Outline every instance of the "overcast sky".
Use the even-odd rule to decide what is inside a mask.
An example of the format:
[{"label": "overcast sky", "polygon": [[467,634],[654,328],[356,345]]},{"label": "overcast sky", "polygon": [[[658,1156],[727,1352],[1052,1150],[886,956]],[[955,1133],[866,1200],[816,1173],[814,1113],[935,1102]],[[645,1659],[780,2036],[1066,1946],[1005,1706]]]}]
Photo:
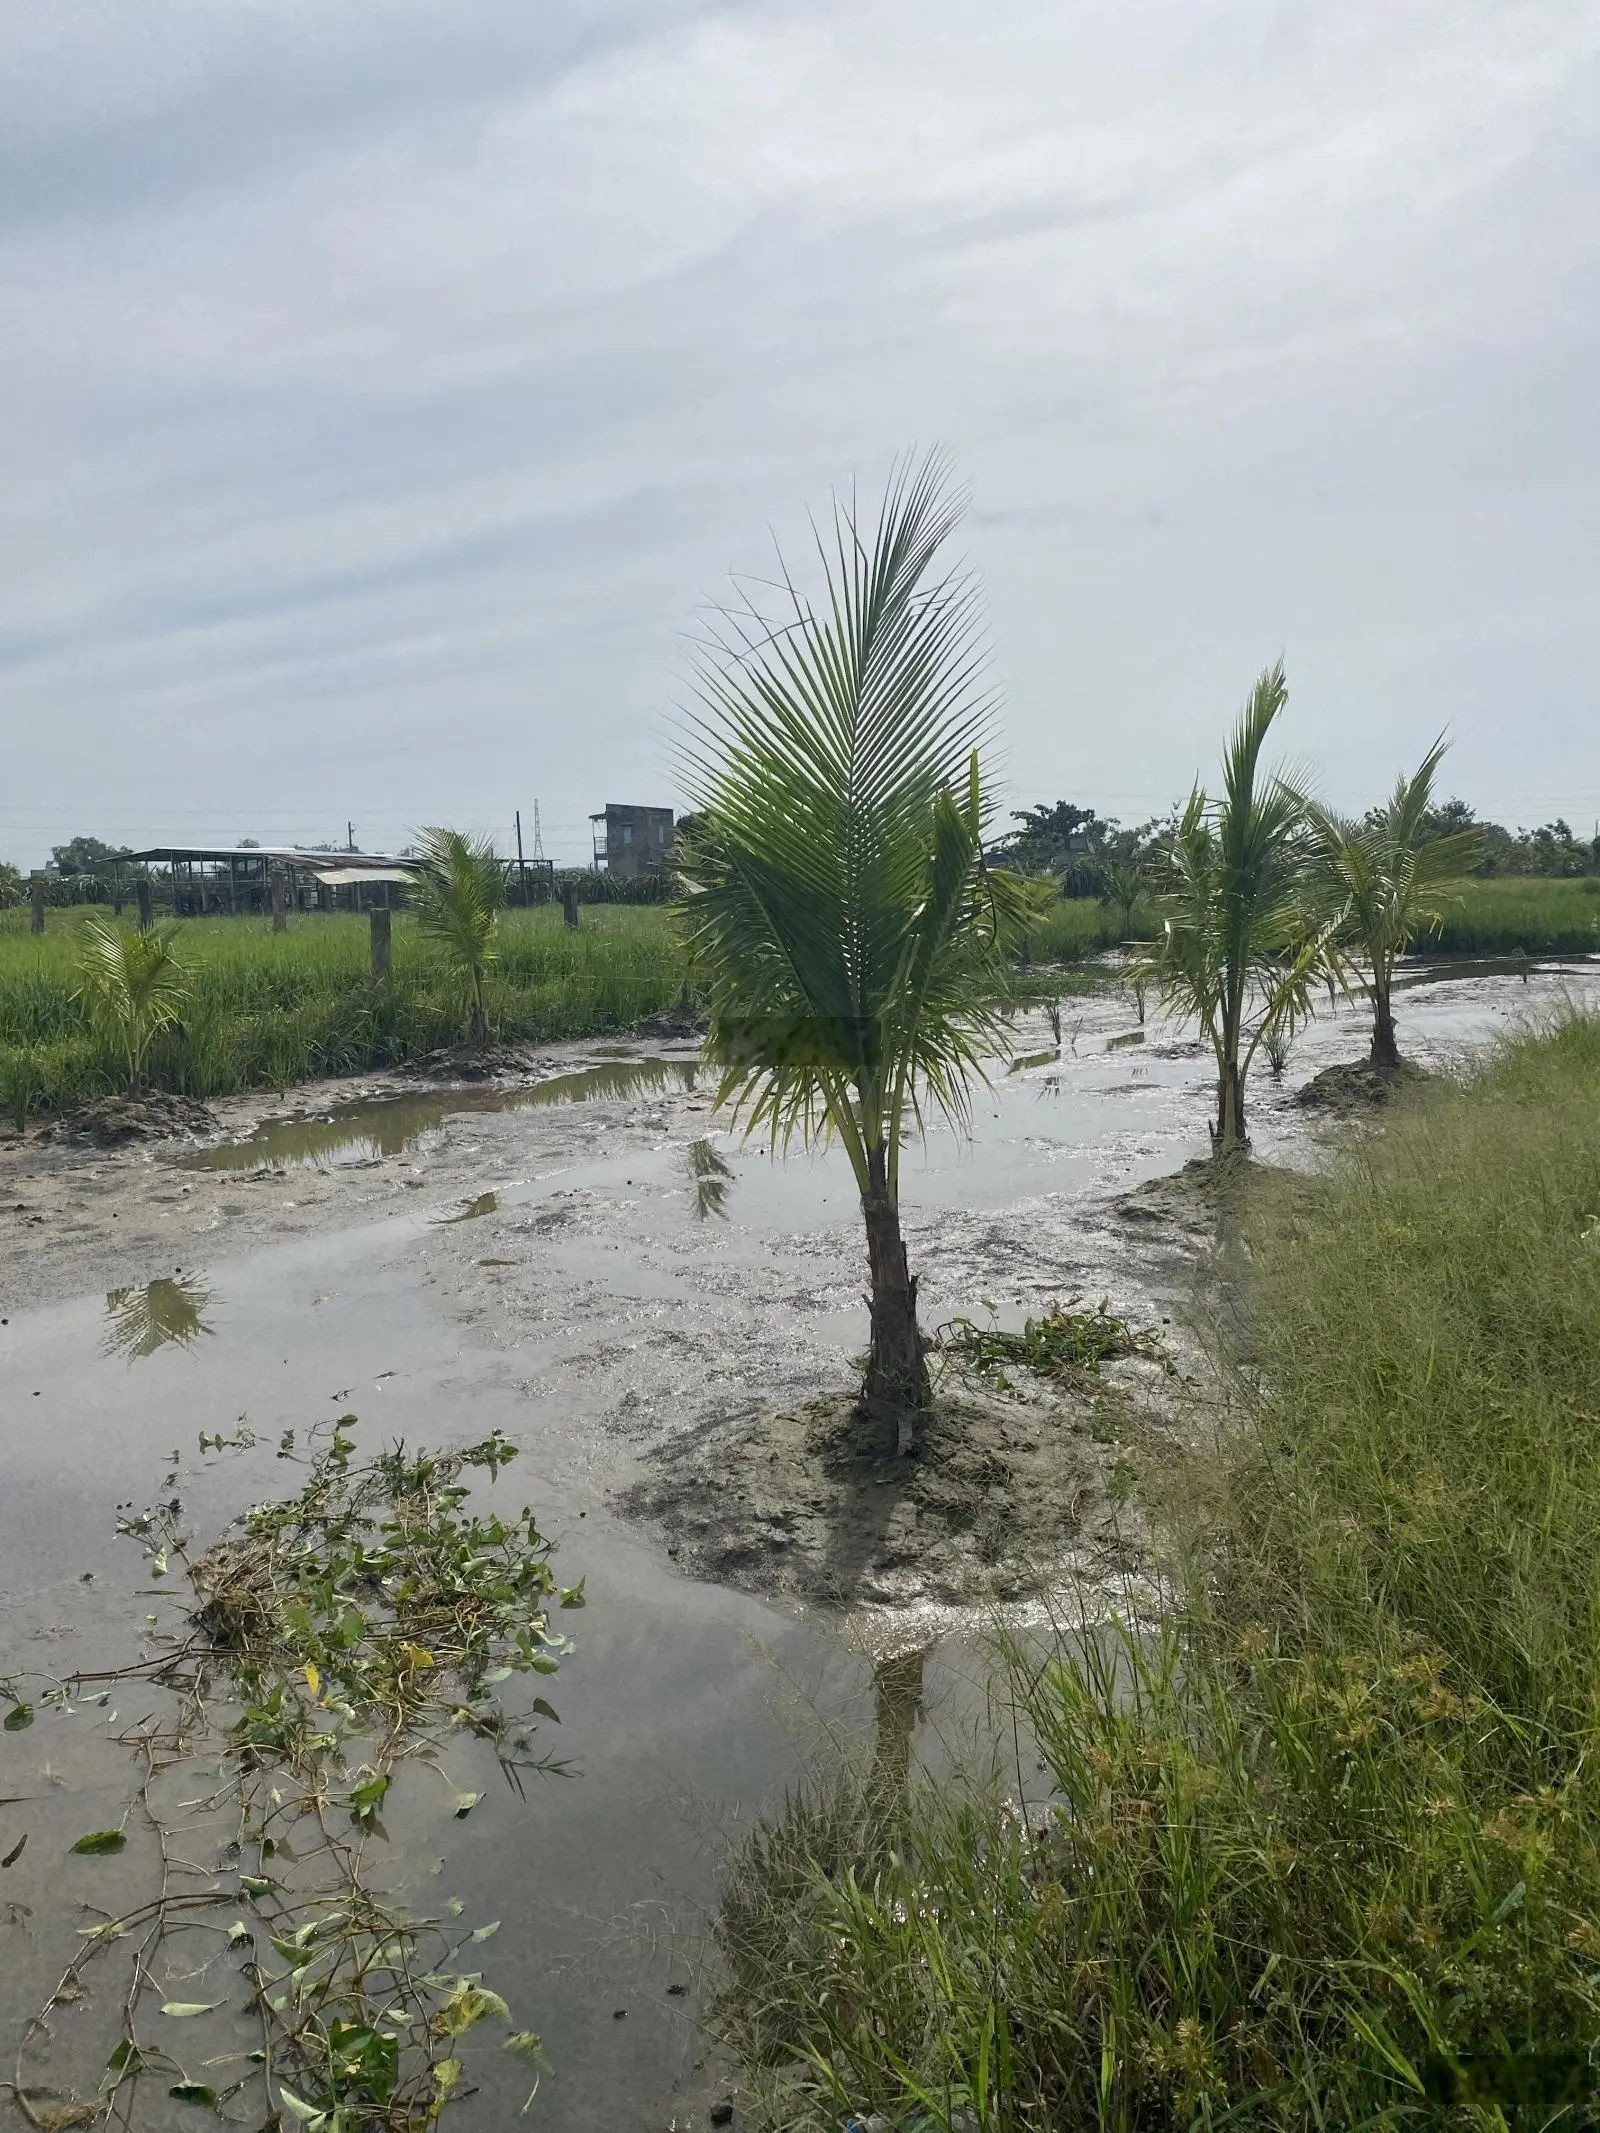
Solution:
[{"label": "overcast sky", "polygon": [[7,0],[0,71],[0,854],[30,864],[77,831],[125,842],[342,837],[379,849],[438,819],[496,830],[538,801],[553,856],[584,856],[591,808],[674,799],[669,737],[700,604],[853,476],[876,488],[897,450],[942,441],[974,491],[967,548],[986,581],[1012,805],[1067,796],[1130,820],[1159,811],[1204,770],[1259,667],[1287,655],[1286,741],[1337,804],[1364,805],[1448,725],[1447,787],[1510,822],[1600,816],[1600,419],[1600,13],[1590,0],[481,0]]}]

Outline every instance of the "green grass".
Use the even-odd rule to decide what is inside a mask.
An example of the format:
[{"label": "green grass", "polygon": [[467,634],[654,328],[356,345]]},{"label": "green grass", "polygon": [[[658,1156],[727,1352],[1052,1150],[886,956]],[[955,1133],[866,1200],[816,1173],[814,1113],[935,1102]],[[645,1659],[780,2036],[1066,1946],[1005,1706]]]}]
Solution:
[{"label": "green grass", "polygon": [[1468,1086],[1419,1105],[1317,1182],[1252,1218],[1249,1369],[1222,1375],[1220,1450],[1184,1459],[1159,1490],[1178,1540],[1175,1603],[1163,1629],[1059,1637],[1045,1655],[1009,1654],[1016,1705],[1055,1793],[1049,1830],[1030,1838],[1006,1803],[1007,1776],[887,1791],[874,1775],[813,1788],[758,1834],[733,1869],[719,1933],[728,1973],[718,2017],[748,2067],[766,2125],[823,2133],[849,2109],[898,2129],[1157,2128],[1594,2127],[1600,1990],[1600,1020],[1582,1019],[1513,1043]]},{"label": "green grass", "polygon": [[[1120,945],[1125,936],[1121,913],[1092,898],[1060,898],[1036,923],[1029,936],[1029,954],[1037,962],[1074,963]],[[1141,938],[1154,929],[1154,917],[1145,906],[1136,907],[1130,937]]]},{"label": "green grass", "polygon": [[[153,1085],[200,1098],[397,1063],[460,1041],[467,1025],[467,985],[402,914],[396,914],[391,985],[375,985],[370,978],[368,920],[350,915],[305,916],[274,937],[268,920],[233,918],[182,922],[175,937],[193,986],[183,1036],[159,1039],[150,1063]],[[540,1042],[621,1029],[682,999],[686,969],[666,912],[656,907],[585,907],[580,931],[567,931],[556,908],[507,913],[488,987],[490,1019],[502,1039]],[[66,1108],[117,1086],[115,1056],[90,1030],[74,995],[78,933],[89,911],[52,912],[42,939],[10,926],[0,937],[0,1107],[18,1120],[31,1111]]]},{"label": "green grass", "polygon": [[1438,934],[1418,940],[1412,952],[1475,955],[1586,953],[1600,951],[1600,876],[1567,880],[1530,877],[1500,877],[1468,882],[1457,893]]}]

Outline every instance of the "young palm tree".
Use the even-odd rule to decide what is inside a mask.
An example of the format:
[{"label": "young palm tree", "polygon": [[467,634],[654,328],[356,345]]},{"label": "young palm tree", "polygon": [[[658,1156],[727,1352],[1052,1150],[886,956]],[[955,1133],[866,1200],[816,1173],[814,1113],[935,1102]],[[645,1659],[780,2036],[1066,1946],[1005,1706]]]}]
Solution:
[{"label": "young palm tree", "polygon": [[1214,1052],[1218,1075],[1217,1119],[1212,1129],[1213,1152],[1220,1157],[1248,1147],[1244,1098],[1247,1078],[1257,1050],[1269,1036],[1287,1038],[1310,1012],[1314,984],[1334,979],[1338,965],[1329,927],[1311,921],[1305,889],[1306,803],[1283,778],[1263,779],[1258,761],[1268,731],[1287,697],[1282,662],[1260,676],[1224,757],[1222,798],[1212,803],[1196,785],[1166,845],[1160,901],[1163,933],[1145,970],[1169,1010],[1194,1014]]},{"label": "young palm tree", "polygon": [[1395,964],[1419,934],[1441,925],[1450,889],[1483,857],[1482,832],[1473,827],[1442,836],[1430,836],[1428,818],[1434,778],[1447,747],[1441,738],[1409,779],[1400,777],[1386,805],[1358,824],[1311,804],[1308,811],[1315,851],[1334,910],[1338,934],[1370,969],[1370,991],[1374,1014],[1369,1063],[1381,1072],[1392,1073],[1401,1065],[1391,1004]]},{"label": "young palm tree", "polygon": [[699,711],[686,752],[686,776],[703,821],[682,854],[682,920],[708,1007],[707,1053],[723,1070],[719,1096],[774,1143],[836,1135],[853,1168],[866,1228],[872,1329],[863,1405],[895,1426],[899,1451],[913,1451],[930,1392],[916,1294],[899,1221],[901,1135],[931,1107],[959,1126],[969,1119],[968,1083],[999,1028],[1007,946],[1021,922],[1020,885],[985,868],[979,750],[988,736],[992,702],[983,685],[977,585],[938,560],[965,506],[937,455],[895,471],[873,525],[836,500],[831,535],[818,534],[824,598],[813,607],[782,570],[780,616],[750,604],[727,616],[698,664]]},{"label": "young palm tree", "polygon": [[485,973],[494,956],[499,916],[506,897],[507,863],[497,856],[490,841],[444,827],[424,829],[415,848],[415,874],[409,898],[421,929],[444,945],[470,979],[472,992],[471,1037],[476,1043],[486,1043],[489,1033],[485,994]]},{"label": "young palm tree", "polygon": [[93,918],[85,924],[78,962],[78,984],[74,996],[84,1005],[93,1024],[113,1040],[124,1057],[128,1093],[141,1093],[150,1045],[162,1030],[173,1025],[188,994],[188,976],[175,953],[170,933],[140,933]]}]

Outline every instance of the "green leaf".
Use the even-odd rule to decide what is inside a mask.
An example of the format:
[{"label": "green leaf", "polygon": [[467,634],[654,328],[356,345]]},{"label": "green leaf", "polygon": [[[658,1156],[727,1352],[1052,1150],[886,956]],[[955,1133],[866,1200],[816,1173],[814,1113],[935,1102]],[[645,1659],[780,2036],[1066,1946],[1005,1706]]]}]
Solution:
[{"label": "green leaf", "polygon": [[288,2089],[280,2086],[280,2103],[300,2122],[310,2124],[321,2121],[325,2115],[317,2106],[308,2104]]},{"label": "green leaf", "polygon": [[540,1697],[533,1699],[530,1707],[533,1712],[543,1716],[556,1723],[561,1723],[559,1715],[546,1699]]},{"label": "green leaf", "polygon": [[487,1988],[470,1984],[462,1979],[440,2011],[437,2019],[444,2032],[451,2036],[460,2036],[486,2016],[493,2016],[506,2021],[510,2020],[509,2007],[500,1995]]},{"label": "green leaf", "polygon": [[474,1930],[470,1936],[470,1940],[475,1943],[482,1942],[493,1936],[499,1930],[501,1922],[497,1920]]},{"label": "green leaf", "polygon": [[3,1730],[7,1732],[18,1732],[31,1726],[34,1721],[34,1706],[27,1702],[17,1702],[8,1712],[3,1722]]},{"label": "green leaf", "polygon": [[125,2076],[132,2077],[143,2071],[146,2061],[131,2039],[123,2038],[114,2050],[107,2063],[105,2074],[108,2079]]},{"label": "green leaf", "polygon": [[464,1819],[481,1800],[483,1794],[476,1792],[460,1792],[455,1797],[453,1813],[455,1819]]},{"label": "green leaf", "polygon": [[253,1937],[249,1928],[243,1921],[237,1921],[228,1929],[227,1940],[229,1945],[237,1945],[241,1943],[250,1941]]},{"label": "green leaf", "polygon": [[171,2099],[187,2103],[206,2106],[214,2109],[218,2108],[219,2100],[217,2090],[203,2083],[181,2082],[170,2087],[167,2093]]},{"label": "green leaf", "polygon": [[126,1847],[126,1835],[121,1829],[99,1831],[86,1834],[71,1845],[70,1852],[77,1855],[98,1856],[118,1853]]},{"label": "green leaf", "polygon": [[558,1602],[562,1608],[583,1608],[586,1604],[585,1592],[586,1579],[580,1579],[575,1586],[561,1589]]},{"label": "green leaf", "polygon": [[257,1876],[241,1875],[240,1880],[241,1889],[248,1895],[254,1898],[265,1896],[273,1891],[274,1884],[270,1879]]},{"label": "green leaf", "polygon": [[19,1859],[28,1841],[26,1831],[12,1849],[0,1858],[0,1869],[8,1869]]},{"label": "green leaf", "polygon": [[550,2062],[541,2038],[531,2031],[518,2031],[507,2037],[503,2042],[502,2049],[512,2052],[543,2071],[550,2071]]},{"label": "green leaf", "polygon": [[215,2010],[223,2002],[205,2003],[173,2002],[162,2003],[161,2010],[162,2014],[171,2018],[180,2019],[195,2017]]}]

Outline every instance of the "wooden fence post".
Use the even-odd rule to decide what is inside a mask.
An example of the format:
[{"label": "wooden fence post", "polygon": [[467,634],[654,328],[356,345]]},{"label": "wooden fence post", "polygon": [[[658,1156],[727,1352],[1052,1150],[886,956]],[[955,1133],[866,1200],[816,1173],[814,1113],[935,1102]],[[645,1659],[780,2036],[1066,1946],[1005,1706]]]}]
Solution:
[{"label": "wooden fence post", "polygon": [[153,921],[153,900],[151,884],[148,879],[141,877],[138,881],[136,887],[140,931],[149,931]]},{"label": "wooden fence post", "polygon": [[371,964],[371,974],[374,980],[388,980],[391,968],[391,932],[392,914],[387,907],[373,907],[369,913]]},{"label": "wooden fence post", "polygon": [[31,933],[42,934],[45,930],[45,913],[46,881],[40,876],[35,876],[30,881],[31,921]]},{"label": "wooden fence post", "polygon": [[284,933],[287,929],[287,921],[284,873],[281,866],[273,866],[270,871],[270,889],[273,933]]},{"label": "wooden fence post", "polygon": [[559,890],[565,926],[572,930],[578,930],[580,924],[576,890],[572,884],[563,884]]}]

